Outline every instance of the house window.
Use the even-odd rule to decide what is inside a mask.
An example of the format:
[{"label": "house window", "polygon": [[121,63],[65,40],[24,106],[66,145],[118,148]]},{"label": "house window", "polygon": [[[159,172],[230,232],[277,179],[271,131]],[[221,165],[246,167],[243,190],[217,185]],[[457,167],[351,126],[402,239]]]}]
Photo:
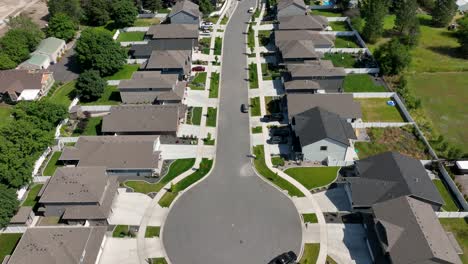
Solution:
[{"label": "house window", "polygon": [[327,151],[327,148],[329,147],[325,146],[320,146],[320,150],[323,151]]}]

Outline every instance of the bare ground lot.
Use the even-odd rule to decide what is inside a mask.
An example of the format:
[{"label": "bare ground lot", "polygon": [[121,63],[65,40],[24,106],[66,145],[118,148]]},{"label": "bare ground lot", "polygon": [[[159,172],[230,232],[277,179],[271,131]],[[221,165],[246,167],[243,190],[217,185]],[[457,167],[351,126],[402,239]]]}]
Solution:
[{"label": "bare ground lot", "polygon": [[[0,21],[1,21],[9,16],[16,15],[19,13],[23,13],[29,17],[42,28],[47,23],[46,18],[48,14],[48,10],[46,0],[0,0]],[[0,22],[0,37],[4,35],[8,28]]]}]

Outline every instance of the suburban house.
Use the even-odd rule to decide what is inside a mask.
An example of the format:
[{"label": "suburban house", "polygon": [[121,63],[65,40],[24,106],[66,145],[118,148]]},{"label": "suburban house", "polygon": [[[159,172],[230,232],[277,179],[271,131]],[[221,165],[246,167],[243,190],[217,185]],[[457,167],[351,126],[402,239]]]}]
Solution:
[{"label": "suburban house", "polygon": [[6,70],[4,71],[0,71],[0,101],[9,101],[14,102],[24,100],[36,100],[47,93],[54,83],[53,73],[43,70]]},{"label": "suburban house", "polygon": [[304,2],[303,0],[279,0],[277,4],[277,15],[278,19],[281,17],[291,16],[306,15],[307,13],[307,7]]},{"label": "suburban house", "polygon": [[277,18],[279,23],[277,28],[280,30],[310,30],[321,31],[327,28],[329,24],[327,18],[322,16],[314,15],[298,15],[294,16],[286,16]]},{"label": "suburban house", "polygon": [[106,224],[113,200],[117,191],[119,184],[116,177],[107,176],[106,167],[65,167],[57,168],[56,172],[47,182],[43,191],[39,193],[39,203],[41,207],[39,209],[46,217],[51,216],[60,217],[60,219],[71,224],[82,224],[86,221],[97,224]]},{"label": "suburban house", "polygon": [[353,94],[287,94],[287,107],[289,120],[292,120],[292,117],[313,108],[318,107],[338,115],[349,122],[354,122],[362,118],[361,108],[359,102],[353,101]]},{"label": "suburban house", "polygon": [[130,56],[135,59],[147,59],[151,57],[151,53],[155,50],[191,50],[193,49],[192,42],[184,41],[177,42],[172,44],[170,47],[158,45],[158,41],[154,40],[149,40],[147,44],[138,44],[132,45],[131,49],[129,51]]},{"label": "suburban house", "polygon": [[157,24],[159,25],[154,25],[149,28],[146,34],[147,37],[154,41],[153,44],[158,47],[162,50],[170,50],[175,46],[184,46],[189,45],[192,49],[198,46],[198,39],[199,33],[197,24]]},{"label": "suburban house", "polygon": [[18,210],[15,215],[11,218],[9,223],[8,228],[12,228],[17,227],[21,228],[22,227],[24,228],[30,226],[32,223],[35,215],[33,211],[33,207],[29,206],[20,206]]},{"label": "suburban house", "polygon": [[329,34],[319,34],[321,33],[316,31],[310,30],[274,30],[275,40],[275,44],[278,48],[283,41],[302,40],[310,40],[313,44],[313,48],[318,49],[329,49],[334,47],[334,43],[335,37]]},{"label": "suburban house", "polygon": [[102,133],[106,134],[129,135],[171,135],[176,136],[180,122],[185,118],[186,106],[181,104],[173,104],[171,105],[137,105],[115,106],[112,107],[109,114],[103,117]]},{"label": "suburban house", "polygon": [[30,58],[27,60],[23,62],[17,67],[18,69],[33,70],[39,70],[46,69],[50,66],[51,62],[49,56],[42,54],[31,54]]},{"label": "suburban house", "polygon": [[291,126],[294,132],[296,152],[301,160],[308,161],[324,162],[327,163],[345,160],[348,149],[351,145],[349,140],[357,139],[351,124],[342,118],[337,114],[328,111],[320,107],[313,108],[297,114],[292,117]]},{"label": "suburban house", "polygon": [[311,94],[318,93],[336,93],[340,92],[339,90],[331,89],[327,90],[323,89],[317,81],[309,80],[294,80],[292,81],[288,81],[284,82],[284,87],[287,94],[300,93],[307,93]]},{"label": "suburban house", "polygon": [[138,71],[132,74],[132,79],[126,80],[121,80],[118,86],[123,104],[166,104],[183,103],[186,91],[186,82],[182,81],[178,81],[178,74],[162,74],[158,71]]},{"label": "suburban house", "polygon": [[[374,222],[370,228],[374,228],[381,251],[389,263],[396,264],[412,264],[416,263],[435,264],[439,263],[456,264],[462,263],[455,250],[455,246],[459,248],[455,239],[450,239],[444,230],[432,208],[429,204],[409,196],[401,196],[385,201],[377,203],[372,206]],[[377,261],[374,263],[381,263]]]},{"label": "suburban house", "polygon": [[58,62],[59,58],[65,53],[66,49],[66,43],[64,40],[53,37],[49,37],[41,41],[37,48],[31,55],[29,59],[19,65],[18,68],[23,69],[34,69],[32,70],[46,69],[51,65],[49,64],[54,64]]},{"label": "suburban house", "polygon": [[28,228],[22,236],[11,256],[7,256],[3,263],[8,264],[20,264],[31,263],[40,264],[63,263],[72,263],[91,264],[98,263],[105,240],[106,227],[68,227],[55,226],[51,227],[42,227]]},{"label": "suburban house", "polygon": [[283,81],[285,82],[295,80],[312,80],[318,82],[322,90],[330,92],[343,92],[343,84],[346,74],[344,68],[340,67],[334,67],[331,61],[325,60],[320,60],[318,61],[308,61],[303,64],[288,64],[287,67],[288,72],[283,75]]},{"label": "suburban house", "polygon": [[192,24],[199,25],[202,15],[197,4],[187,0],[183,0],[181,1],[177,1],[175,5],[173,6],[168,18],[171,24]]},{"label": "suburban house", "polygon": [[345,188],[353,208],[357,210],[365,210],[371,208],[374,204],[384,202],[396,198],[404,196],[409,196],[413,198],[424,202],[428,204],[435,210],[439,210],[444,202],[435,186],[420,161],[396,152],[385,152],[380,154],[356,161],[352,175],[343,178]]},{"label": "suburban house", "polygon": [[161,157],[160,144],[159,136],[81,136],[74,146],[65,146],[59,159],[62,162],[66,165],[73,165],[81,167],[102,166],[106,167],[108,175],[123,176],[150,176],[159,175],[163,161]]},{"label": "suburban house", "polygon": [[311,40],[286,40],[277,42],[278,56],[279,61],[285,64],[298,63],[305,63],[311,60],[317,60],[323,58],[323,53],[316,51],[314,47],[314,42]]},{"label": "suburban house", "polygon": [[147,71],[159,71],[163,74],[178,74],[181,79],[185,79],[185,77],[190,75],[191,69],[191,58],[192,50],[154,50],[147,61],[141,65],[140,69]]}]

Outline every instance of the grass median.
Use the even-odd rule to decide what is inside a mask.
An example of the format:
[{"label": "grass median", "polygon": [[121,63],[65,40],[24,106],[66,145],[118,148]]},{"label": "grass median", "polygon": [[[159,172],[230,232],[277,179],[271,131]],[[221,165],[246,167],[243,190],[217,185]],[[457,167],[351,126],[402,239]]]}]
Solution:
[{"label": "grass median", "polygon": [[212,127],[216,127],[217,117],[217,108],[212,107],[208,107],[207,117],[206,122],[206,126]]},{"label": "grass median", "polygon": [[211,75],[210,89],[209,92],[209,98],[218,98],[219,92],[219,83],[220,73],[214,72]]},{"label": "grass median", "polygon": [[259,83],[258,79],[257,66],[255,63],[250,63],[248,68],[249,70],[249,85],[250,89],[260,88],[259,87]]},{"label": "grass median", "polygon": [[255,98],[250,98],[250,112],[251,116],[259,116],[261,115],[260,102],[260,97],[253,97]]}]

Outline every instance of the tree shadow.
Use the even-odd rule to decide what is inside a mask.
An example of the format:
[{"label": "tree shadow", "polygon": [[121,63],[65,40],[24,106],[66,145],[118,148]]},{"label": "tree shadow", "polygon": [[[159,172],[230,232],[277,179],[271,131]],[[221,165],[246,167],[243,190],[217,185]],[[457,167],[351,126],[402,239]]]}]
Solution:
[{"label": "tree shadow", "polygon": [[430,17],[422,16],[418,16],[419,21],[420,25],[426,26],[433,27],[432,21]]},{"label": "tree shadow", "polygon": [[463,58],[460,53],[458,48],[451,47],[447,46],[443,46],[441,47],[428,47],[428,49],[436,53],[458,59],[463,59]]}]

